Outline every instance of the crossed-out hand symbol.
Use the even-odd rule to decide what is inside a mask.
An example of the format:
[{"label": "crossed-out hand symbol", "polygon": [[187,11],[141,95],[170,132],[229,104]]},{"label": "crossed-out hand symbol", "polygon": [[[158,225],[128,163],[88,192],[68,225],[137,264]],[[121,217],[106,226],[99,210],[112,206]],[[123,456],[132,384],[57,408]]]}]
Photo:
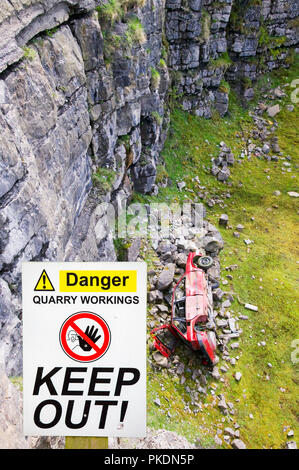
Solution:
[{"label": "crossed-out hand symbol", "polygon": [[[97,337],[98,329],[97,327],[96,330],[94,326],[87,326],[86,330],[85,331],[85,335],[88,336],[89,339],[95,343],[98,341],[101,336],[101,334],[100,333]],[[92,348],[82,337],[78,335],[79,345],[83,351],[89,352]]]}]

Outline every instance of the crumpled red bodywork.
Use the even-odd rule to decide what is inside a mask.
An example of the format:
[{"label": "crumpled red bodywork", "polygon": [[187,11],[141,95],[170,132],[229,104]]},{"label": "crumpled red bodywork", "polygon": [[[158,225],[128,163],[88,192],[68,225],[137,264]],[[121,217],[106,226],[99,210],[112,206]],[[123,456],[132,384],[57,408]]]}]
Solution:
[{"label": "crumpled red bodywork", "polygon": [[[154,345],[164,356],[169,357],[174,350],[178,339],[180,339],[190,348],[201,355],[205,364],[213,365],[215,359],[216,341],[215,334],[204,329],[209,317],[208,288],[206,272],[194,264],[195,258],[201,256],[201,252],[198,251],[189,253],[187,260],[185,273],[180,279],[173,290],[171,314],[171,323],[152,330],[151,334],[153,338]],[[182,291],[184,295],[181,295]]]}]

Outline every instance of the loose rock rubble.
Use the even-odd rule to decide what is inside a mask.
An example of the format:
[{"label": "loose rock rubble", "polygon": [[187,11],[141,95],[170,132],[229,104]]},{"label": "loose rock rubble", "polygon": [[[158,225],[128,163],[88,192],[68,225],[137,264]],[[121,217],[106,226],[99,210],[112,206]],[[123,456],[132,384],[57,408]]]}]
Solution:
[{"label": "loose rock rubble", "polygon": [[[244,146],[239,156],[235,158],[230,147],[224,142],[220,142],[220,152],[217,157],[211,158],[212,164],[211,173],[220,181],[226,183],[230,176],[230,167],[236,162],[241,163],[246,157],[249,161],[253,157],[266,159],[268,161],[273,161],[277,162],[281,160],[283,166],[282,171],[292,171],[291,165],[290,161],[285,160],[291,160],[290,156],[284,157],[282,152],[278,143],[278,138],[275,134],[278,124],[275,118],[282,109],[282,105],[278,103],[269,105],[264,102],[260,102],[256,108],[250,112],[254,125],[247,137],[239,133],[235,137],[242,140]],[[273,99],[280,100],[287,95],[278,87],[273,90],[265,90],[264,98],[266,102]],[[292,191],[287,194],[294,197],[299,197],[298,193]],[[284,105],[287,111],[292,112],[293,107],[289,105]]]},{"label": "loose rock rubble", "polygon": [[232,442],[232,447],[236,449],[246,449],[246,445],[245,444],[242,440],[238,439],[234,439]]},{"label": "loose rock rubble", "polygon": [[234,156],[230,148],[223,142],[221,142],[220,145],[221,150],[217,158],[212,158],[212,162],[213,166],[212,165],[211,173],[216,176],[219,181],[225,181],[229,178],[230,174],[229,166],[234,164]]}]

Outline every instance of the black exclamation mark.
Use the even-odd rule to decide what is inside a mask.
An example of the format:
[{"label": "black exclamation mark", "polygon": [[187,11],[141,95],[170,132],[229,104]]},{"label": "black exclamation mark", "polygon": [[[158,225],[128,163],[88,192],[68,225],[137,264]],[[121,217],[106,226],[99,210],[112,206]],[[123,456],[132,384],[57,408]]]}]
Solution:
[{"label": "black exclamation mark", "polygon": [[47,275],[43,274],[43,288],[45,291],[46,287],[46,276]]},{"label": "black exclamation mark", "polygon": [[120,417],[120,423],[123,423],[126,413],[128,405],[128,401],[123,401],[122,403]]}]

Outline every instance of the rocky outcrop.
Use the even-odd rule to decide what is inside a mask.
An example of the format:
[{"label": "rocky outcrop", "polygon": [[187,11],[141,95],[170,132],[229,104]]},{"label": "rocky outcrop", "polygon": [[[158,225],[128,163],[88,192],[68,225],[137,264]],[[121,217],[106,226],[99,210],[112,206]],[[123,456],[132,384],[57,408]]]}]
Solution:
[{"label": "rocky outcrop", "polygon": [[182,103],[183,109],[193,112],[197,115],[209,118],[215,110],[222,116],[227,112],[229,87],[227,81],[233,85],[246,101],[254,98],[252,84],[260,74],[282,66],[289,66],[293,59],[294,49],[298,43],[298,1],[274,0],[223,0],[216,2],[209,0],[166,0],[166,37],[168,42],[169,66],[173,72],[172,77],[176,97]]},{"label": "rocky outcrop", "polygon": [[232,62],[227,73],[227,78],[244,97],[245,101],[250,100],[253,96],[252,84],[257,78],[261,74],[279,67],[288,66],[293,62],[294,48],[298,43],[298,22],[299,4],[297,0],[292,1],[280,0],[268,0],[258,1],[244,0],[238,2],[234,2],[227,29],[227,39],[229,52]]},{"label": "rocky outcrop", "polygon": [[228,93],[221,83],[224,79],[225,72],[230,62],[227,52],[226,28],[230,15],[232,0],[228,0],[224,2],[218,2],[195,0],[184,1],[180,0],[166,0],[166,35],[169,45],[169,67],[174,70],[173,79],[177,95],[182,103],[183,109],[194,112],[197,116],[211,117],[214,108],[222,115],[226,113],[228,105]]},{"label": "rocky outcrop", "polygon": [[25,0],[27,1],[19,0],[12,1],[8,0],[4,0],[1,5],[0,22],[0,72],[21,59],[24,54],[23,47],[33,38],[40,33],[55,27],[69,20],[70,16],[74,14],[78,14],[90,11],[96,7],[100,2],[92,0]]}]

